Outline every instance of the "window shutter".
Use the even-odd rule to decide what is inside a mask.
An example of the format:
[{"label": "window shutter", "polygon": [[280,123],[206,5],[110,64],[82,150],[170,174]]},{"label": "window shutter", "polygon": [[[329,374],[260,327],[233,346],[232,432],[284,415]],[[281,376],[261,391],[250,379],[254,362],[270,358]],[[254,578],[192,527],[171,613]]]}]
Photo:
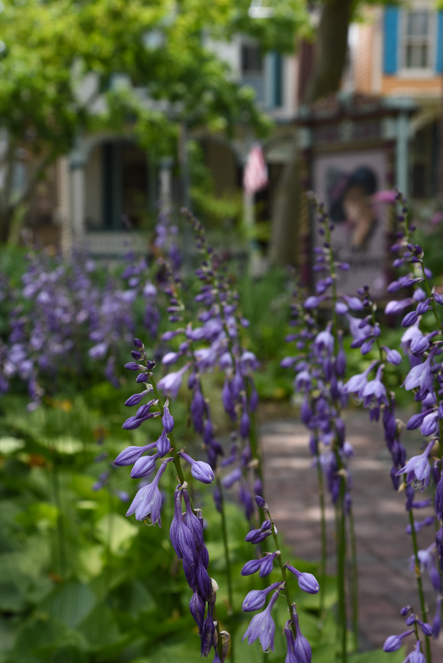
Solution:
[{"label": "window shutter", "polygon": [[398,55],[399,11],[397,7],[389,6],[385,9],[384,22],[384,57],[383,61],[384,65],[384,73],[388,75],[392,75],[396,73],[398,68]]},{"label": "window shutter", "polygon": [[270,109],[282,107],[283,103],[283,59],[280,53],[271,50],[266,56],[265,61],[265,106]]},{"label": "window shutter", "polygon": [[435,65],[436,73],[443,74],[443,11],[439,10],[437,16],[437,29],[436,50]]},{"label": "window shutter", "polygon": [[283,106],[283,59],[281,54],[276,52],[274,58],[274,106],[279,107]]}]

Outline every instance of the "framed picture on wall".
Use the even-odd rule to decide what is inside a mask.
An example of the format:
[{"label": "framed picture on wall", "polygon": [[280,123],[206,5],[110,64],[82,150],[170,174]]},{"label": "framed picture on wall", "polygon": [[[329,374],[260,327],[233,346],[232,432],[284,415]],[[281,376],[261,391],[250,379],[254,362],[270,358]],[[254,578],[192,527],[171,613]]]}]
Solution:
[{"label": "framed picture on wall", "polygon": [[[313,189],[324,204],[335,227],[332,236],[333,251],[340,261],[349,263],[352,267],[349,272],[338,272],[338,285],[341,291],[349,295],[355,294],[357,289],[365,285],[369,286],[374,297],[382,295],[386,286],[386,236],[388,228],[388,208],[376,200],[375,194],[379,191],[387,188],[386,177],[386,154],[381,148],[372,150],[320,153],[314,154],[313,167]],[[314,233],[314,245],[318,245],[321,241],[315,224]]]}]

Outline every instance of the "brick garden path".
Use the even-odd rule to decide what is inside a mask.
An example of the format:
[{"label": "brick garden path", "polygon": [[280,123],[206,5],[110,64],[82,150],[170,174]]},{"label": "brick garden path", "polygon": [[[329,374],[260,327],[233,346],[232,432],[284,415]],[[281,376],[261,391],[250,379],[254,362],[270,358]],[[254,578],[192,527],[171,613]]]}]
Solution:
[{"label": "brick garden path", "polygon": [[[353,498],[359,571],[360,619],[361,644],[364,649],[382,645],[388,635],[401,633],[405,630],[404,621],[399,615],[400,607],[413,603],[419,609],[413,574],[409,570],[408,559],[412,551],[410,535],[405,534],[407,516],[404,507],[404,499],[393,491],[389,473],[391,467],[389,454],[385,447],[381,425],[369,422],[368,417],[361,413],[351,412],[346,419],[348,440],[354,447],[355,457],[349,462],[353,477]],[[318,505],[316,472],[311,467],[306,429],[295,419],[263,424],[261,430],[266,472],[265,479],[269,506],[288,544],[298,556],[318,561],[320,555],[320,513]],[[419,438],[414,432],[403,434],[403,441],[408,451],[408,457],[417,453]],[[328,549],[333,552],[334,511],[327,507]],[[419,548],[430,546],[435,531],[433,527],[428,527],[419,534]],[[441,633],[439,641],[433,645],[435,663],[443,660],[443,639]],[[431,589],[427,594],[431,623],[435,611],[434,594]],[[430,509],[415,511],[420,520],[431,513]],[[430,589],[429,577],[424,578],[425,588]],[[334,567],[330,566],[330,572],[334,573]]]}]

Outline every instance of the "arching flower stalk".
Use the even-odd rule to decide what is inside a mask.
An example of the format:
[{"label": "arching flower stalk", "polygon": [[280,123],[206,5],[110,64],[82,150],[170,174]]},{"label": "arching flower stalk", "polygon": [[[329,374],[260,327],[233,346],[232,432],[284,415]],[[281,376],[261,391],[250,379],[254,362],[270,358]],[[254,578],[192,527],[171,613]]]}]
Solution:
[{"label": "arching flower stalk", "polygon": [[261,543],[269,537],[273,540],[275,551],[249,561],[244,566],[241,573],[244,577],[258,572],[263,579],[272,572],[274,561],[278,562],[281,573],[280,579],[261,590],[253,590],[248,593],[243,602],[242,609],[245,613],[259,610],[265,606],[267,595],[271,596],[268,604],[264,610],[253,617],[242,639],[247,638],[249,646],[258,639],[264,652],[274,649],[275,624],[272,615],[272,610],[277,600],[281,597],[285,599],[291,618],[285,623],[283,631],[287,641],[287,652],[286,661],[293,663],[310,663],[312,654],[310,645],[301,633],[295,605],[291,600],[288,584],[288,572],[297,577],[299,588],[303,591],[312,594],[318,593],[320,588],[316,579],[311,573],[302,573],[289,564],[282,561],[276,526],[270,514],[269,507],[261,496],[255,496],[255,501],[262,511],[266,514],[266,518],[258,529],[251,530],[244,540],[256,545]]},{"label": "arching flower stalk", "polygon": [[[346,528],[348,524],[350,530],[352,565],[352,599],[353,632],[356,645],[358,636],[357,589],[357,569],[351,493],[351,477],[348,467],[348,460],[353,454],[352,448],[346,439],[345,425],[341,416],[341,409],[347,405],[347,396],[343,389],[343,379],[346,368],[346,359],[341,342],[342,332],[339,328],[339,316],[347,316],[350,310],[361,310],[362,306],[358,299],[340,294],[337,290],[337,270],[348,271],[349,265],[336,261],[331,245],[331,234],[333,227],[322,204],[314,200],[319,223],[319,234],[324,238],[323,245],[315,249],[316,255],[315,271],[323,275],[316,285],[316,293],[305,300],[302,308],[296,307],[295,312],[300,322],[294,335],[288,337],[295,341],[298,353],[295,357],[283,359],[282,365],[293,366],[296,373],[294,383],[295,390],[305,396],[301,411],[302,420],[311,432],[310,447],[318,468],[320,462],[324,473],[327,486],[336,509],[337,573],[339,603],[339,619],[341,634],[341,649],[344,662],[347,655],[347,620],[345,575],[346,571],[347,543]],[[331,318],[322,330],[316,323],[316,311],[322,302],[329,302]]]},{"label": "arching flower stalk", "polygon": [[[405,288],[414,290],[412,296],[403,299],[390,301],[386,306],[385,314],[403,314],[402,325],[406,330],[402,338],[402,346],[409,359],[411,368],[402,386],[407,390],[413,391],[417,402],[421,402],[421,412],[411,417],[407,423],[408,430],[418,429],[426,439],[423,452],[407,460],[405,450],[400,441],[401,425],[395,416],[395,402],[393,393],[389,393],[383,369],[385,362],[398,366],[402,359],[400,353],[381,344],[379,330],[374,336],[379,359],[376,378],[368,383],[359,395],[365,407],[375,408],[375,418],[378,419],[378,409],[374,399],[377,389],[380,396],[379,402],[383,411],[382,419],[385,432],[385,439],[393,460],[391,476],[395,490],[405,489],[406,507],[409,517],[409,524],[406,530],[412,539],[414,567],[423,621],[427,621],[427,609],[424,595],[422,577],[424,567],[421,561],[422,553],[419,549],[417,535],[424,526],[432,524],[443,515],[437,507],[440,483],[442,486],[441,463],[443,408],[440,404],[442,390],[440,357],[442,342],[441,337],[442,327],[437,308],[439,297],[427,282],[433,276],[425,266],[422,248],[412,243],[413,226],[409,225],[406,199],[397,192],[396,199],[401,206],[395,243],[391,250],[396,256],[393,264],[394,268],[409,269],[408,273],[402,275],[388,285],[387,293],[395,293]],[[415,521],[414,510],[430,507],[431,500],[414,500],[414,490],[423,490],[429,486],[432,478],[437,487],[435,494],[435,515],[426,517],[422,522]],[[368,330],[378,328],[375,316],[376,306],[370,295],[369,288],[365,287],[359,291],[367,315],[365,319]],[[435,330],[425,334],[420,330],[421,317],[431,310],[436,324]],[[434,566],[430,574],[431,583],[440,597],[442,581]],[[429,634],[424,632],[427,662],[431,661]],[[369,372],[378,364],[370,364]],[[438,552],[438,533],[435,547]],[[443,563],[439,568],[443,572]]]},{"label": "arching flower stalk", "polygon": [[[139,407],[135,415],[125,421],[122,427],[128,430],[136,429],[149,419],[161,417],[162,433],[154,445],[150,444],[140,447],[129,447],[120,453],[114,462],[118,465],[133,465],[131,475],[138,478],[150,476],[158,466],[156,475],[152,481],[138,490],[127,512],[128,516],[135,514],[136,520],[144,520],[161,526],[161,513],[162,497],[158,486],[168,464],[172,463],[179,482],[174,493],[174,517],[171,524],[170,533],[171,542],[178,557],[183,563],[183,569],[188,583],[193,592],[190,604],[190,611],[198,627],[201,640],[201,655],[207,658],[212,648],[222,663],[227,654],[227,647],[222,645],[229,641],[229,635],[221,633],[216,614],[216,599],[217,583],[208,575],[209,555],[204,542],[201,510],[193,509],[181,460],[190,465],[190,472],[195,479],[205,484],[213,483],[214,472],[208,463],[195,460],[183,450],[179,450],[174,439],[174,419],[169,408],[169,400],[163,401],[153,374],[155,362],[147,359],[143,343],[135,338],[134,344],[136,348],[132,353],[133,360],[124,366],[129,370],[138,372],[136,382],[143,385],[144,390],[131,396],[125,403],[129,408],[138,405],[145,399],[151,399]],[[156,453],[150,457],[143,454],[155,445]],[[186,513],[182,513],[184,501]]]}]

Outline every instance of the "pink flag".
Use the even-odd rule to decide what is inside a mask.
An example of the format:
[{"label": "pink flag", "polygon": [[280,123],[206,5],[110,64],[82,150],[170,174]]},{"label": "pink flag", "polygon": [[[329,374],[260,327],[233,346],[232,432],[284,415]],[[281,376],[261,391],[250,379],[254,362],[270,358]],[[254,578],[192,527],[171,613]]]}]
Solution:
[{"label": "pink flag", "polygon": [[250,150],[244,172],[243,181],[244,190],[248,193],[253,194],[268,185],[268,171],[262,149],[259,145],[255,145]]}]

